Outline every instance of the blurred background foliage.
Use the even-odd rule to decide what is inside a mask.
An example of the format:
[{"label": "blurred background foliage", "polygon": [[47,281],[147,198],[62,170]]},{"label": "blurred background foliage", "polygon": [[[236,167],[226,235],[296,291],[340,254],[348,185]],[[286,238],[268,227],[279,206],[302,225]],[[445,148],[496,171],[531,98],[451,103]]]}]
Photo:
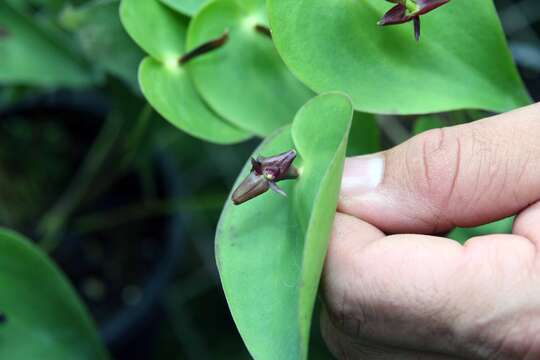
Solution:
[{"label": "blurred background foliage", "polygon": [[[120,2],[115,0],[7,0],[0,4],[0,224],[25,234],[46,250],[67,275],[99,324],[101,334],[115,359],[245,359],[249,357],[231,319],[220,286],[214,259],[213,242],[216,223],[231,186],[243,164],[259,141],[255,139],[235,145],[221,146],[198,140],[178,130],[158,115],[145,101],[138,86],[137,68],[144,55],[123,29],[118,13]],[[535,0],[496,0],[496,4],[521,74],[533,98],[540,101],[540,4]],[[419,117],[377,116],[378,129],[368,122],[354,130],[348,155],[366,153],[380,146],[387,148],[427,129],[466,122],[488,115],[481,111],[443,113]],[[456,229],[450,235],[462,242],[471,236],[494,231],[507,233],[511,227],[511,218],[475,229]],[[166,0],[167,4],[188,16],[194,13],[201,1]],[[324,345],[315,333],[312,358],[327,358]]]}]

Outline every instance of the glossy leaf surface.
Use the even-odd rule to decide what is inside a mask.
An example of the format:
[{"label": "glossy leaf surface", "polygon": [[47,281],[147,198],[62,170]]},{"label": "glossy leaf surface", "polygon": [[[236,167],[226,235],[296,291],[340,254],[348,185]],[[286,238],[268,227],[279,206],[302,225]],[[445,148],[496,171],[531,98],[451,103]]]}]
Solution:
[{"label": "glossy leaf surface", "polygon": [[229,41],[225,46],[202,57],[192,60],[187,67],[197,88],[203,97],[217,113],[244,129],[259,135],[267,135],[279,127],[291,122],[296,112],[313,94],[293,76],[280,58],[271,39],[255,29],[257,25],[267,26],[266,8],[264,0],[217,0],[205,5],[190,23],[187,42],[188,49],[192,49],[221,35],[228,29],[229,33]]},{"label": "glossy leaf surface", "polygon": [[[271,136],[252,155],[270,156],[295,148],[299,156],[293,165],[299,167],[301,175],[298,180],[284,181],[279,184],[289,195],[286,199],[270,191],[239,206],[235,206],[229,201],[224,208],[216,236],[216,255],[222,282],[229,305],[238,328],[252,356],[257,359],[305,359],[307,354],[312,313],[337,202],[349,132],[353,111],[349,99],[339,93],[321,95],[307,103],[298,113],[291,127],[287,126]],[[244,179],[252,166],[248,161],[239,177],[237,185]]]},{"label": "glossy leaf surface", "polygon": [[184,67],[178,64],[178,60],[184,53],[184,42],[187,29],[187,19],[156,0],[123,0],[120,13],[123,25],[134,40],[146,51],[151,55],[142,62],[139,69],[139,80],[143,93],[152,106],[166,119],[174,125],[184,131],[203,140],[218,143],[235,143],[249,138],[251,135],[216,115],[202,100],[195,89]]},{"label": "glossy leaf surface", "polygon": [[161,0],[161,2],[167,5],[183,14],[187,16],[192,16],[196,14],[196,13],[203,5],[207,0]]},{"label": "glossy leaf surface", "polygon": [[28,240],[11,231],[0,228],[0,300],[0,312],[6,315],[6,321],[0,325],[0,358],[14,360],[41,359],[47,360],[68,359],[86,359],[91,360],[108,359],[93,322],[77,295],[61,271],[39,250]]},{"label": "glossy leaf surface", "polygon": [[275,44],[284,60],[298,77],[317,92],[335,90],[344,91],[351,96],[356,109],[363,112],[403,114],[426,113],[468,108],[476,108],[497,111],[504,111],[527,104],[530,100],[513,63],[493,2],[484,0],[452,1],[422,17],[422,39],[417,43],[411,33],[411,24],[382,27],[376,26],[377,22],[392,4],[381,0],[269,0],[269,11]]},{"label": "glossy leaf surface", "polygon": [[250,137],[248,133],[226,122],[210,110],[199,97],[184,69],[180,67],[170,68],[165,67],[155,59],[148,57],[142,63],[140,67],[139,80],[144,94],[146,98],[160,114],[174,125],[193,136],[216,143],[232,143],[242,141]]}]

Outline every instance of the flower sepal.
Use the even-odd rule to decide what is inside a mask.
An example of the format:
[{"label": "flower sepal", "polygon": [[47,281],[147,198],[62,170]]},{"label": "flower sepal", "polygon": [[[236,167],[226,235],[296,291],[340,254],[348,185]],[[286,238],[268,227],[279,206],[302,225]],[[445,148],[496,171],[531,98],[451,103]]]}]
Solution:
[{"label": "flower sepal", "polygon": [[297,179],[298,175],[298,170],[292,164],[297,155],[296,150],[291,150],[275,156],[267,157],[260,156],[255,159],[251,159],[252,168],[248,176],[242,182],[232,194],[232,200],[235,205],[239,205],[264,193],[270,189],[283,196],[288,196],[276,183],[283,180]]},{"label": "flower sepal", "polygon": [[418,42],[419,41],[421,32],[420,25],[420,16],[425,14],[449,2],[451,0],[386,0],[389,2],[396,4],[379,20],[378,25],[384,26],[402,24],[413,20],[414,26],[415,37]]}]

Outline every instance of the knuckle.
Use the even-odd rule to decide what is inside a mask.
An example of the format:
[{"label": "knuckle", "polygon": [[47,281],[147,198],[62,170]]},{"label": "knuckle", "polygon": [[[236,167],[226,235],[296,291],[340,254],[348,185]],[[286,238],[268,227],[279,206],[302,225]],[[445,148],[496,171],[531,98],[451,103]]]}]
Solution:
[{"label": "knuckle", "polygon": [[356,291],[348,284],[343,284],[339,290],[339,293],[334,294],[332,297],[326,297],[326,302],[329,319],[340,331],[355,337],[361,335],[361,330],[367,325],[367,319],[364,310],[364,305],[357,295]]},{"label": "knuckle", "polygon": [[408,173],[414,191],[425,197],[434,208],[442,211],[446,208],[455,191],[456,185],[458,180],[461,163],[461,141],[459,135],[453,128],[443,128],[430,130],[417,136],[411,140],[406,158]]}]

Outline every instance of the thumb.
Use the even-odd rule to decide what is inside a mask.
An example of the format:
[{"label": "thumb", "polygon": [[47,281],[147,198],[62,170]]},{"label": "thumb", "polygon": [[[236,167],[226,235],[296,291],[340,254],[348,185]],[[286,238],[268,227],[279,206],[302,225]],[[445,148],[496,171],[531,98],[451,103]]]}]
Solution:
[{"label": "thumb", "polygon": [[447,231],[456,226],[475,226],[512,215],[540,199],[540,103],[507,113],[468,124],[425,132],[390,150],[372,155],[350,158],[346,160],[338,211],[361,218],[388,233],[410,232],[417,233],[439,233]]}]

